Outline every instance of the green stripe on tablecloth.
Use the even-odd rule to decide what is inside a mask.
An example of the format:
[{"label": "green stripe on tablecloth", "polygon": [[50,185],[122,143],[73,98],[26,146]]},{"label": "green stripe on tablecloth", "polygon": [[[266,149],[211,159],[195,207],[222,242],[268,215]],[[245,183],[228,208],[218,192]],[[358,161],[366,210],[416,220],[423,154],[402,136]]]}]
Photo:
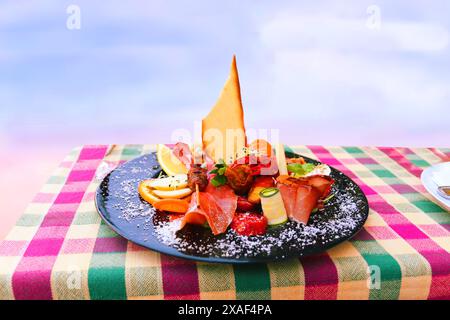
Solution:
[{"label": "green stripe on tablecloth", "polygon": [[231,290],[235,290],[235,285],[233,277],[233,267],[230,265],[213,264],[205,263],[198,263],[197,265],[200,293],[213,292],[221,292]]},{"label": "green stripe on tablecloth", "polygon": [[143,150],[143,145],[134,145],[128,144],[130,145],[125,145],[122,150],[121,159],[122,160],[130,160],[137,157],[141,155]]},{"label": "green stripe on tablecloth", "polygon": [[[100,252],[98,253],[93,253],[88,275],[89,286],[91,299],[127,299],[125,266],[126,260],[126,254],[121,252]],[[130,160],[140,155],[143,148],[143,145],[126,145],[121,149],[120,160]],[[118,234],[108,227],[105,222],[101,220],[97,236],[97,238],[113,238],[118,237]]]},{"label": "green stripe on tablecloth", "polygon": [[[402,196],[408,201],[408,205],[412,205],[416,208],[421,212],[425,214],[439,224],[450,224],[450,215],[442,208],[426,198],[423,194],[418,191],[414,193],[400,194]],[[409,178],[413,175],[404,168],[392,159],[386,154],[382,153],[382,158],[377,160],[384,161],[388,160],[393,162],[398,165],[399,169],[403,170],[408,173]],[[398,180],[397,184],[402,184],[409,185],[402,180],[399,173],[397,174]],[[389,178],[384,178],[383,181],[388,184],[392,184]]]},{"label": "green stripe on tablecloth", "polygon": [[[380,269],[381,284],[379,289],[375,287],[370,288],[369,299],[373,300],[394,299],[398,299],[400,293],[402,273],[400,265],[396,259],[391,255],[375,240],[358,241],[351,241],[369,266],[378,266]],[[366,157],[364,151],[357,147],[343,147],[343,149],[353,156],[358,153],[360,158]],[[380,174],[387,176],[391,176],[388,174]]]},{"label": "green stripe on tablecloth", "polygon": [[396,259],[392,256],[375,240],[370,240],[366,241],[352,241],[352,243],[357,249],[368,265],[369,266],[378,266],[380,269],[381,284],[379,289],[375,287],[370,288],[369,299],[373,300],[394,299],[398,299],[400,291],[402,274],[400,266]]},{"label": "green stripe on tablecloth", "polygon": [[236,299],[270,299],[271,295],[270,288],[271,288],[270,275],[266,264],[249,264],[245,265],[235,265],[234,269],[236,292]]},{"label": "green stripe on tablecloth", "polygon": [[[413,265],[415,269],[415,276],[425,275],[429,275],[429,267],[433,268],[431,264],[430,260],[420,254],[422,248],[419,247],[417,243],[416,244],[412,243],[412,240],[405,239],[408,243],[420,255],[415,255],[415,262],[407,264],[404,262],[409,258],[410,261],[412,257],[405,254],[396,256],[397,260],[402,262],[405,272]],[[413,205],[421,211],[426,214],[424,207],[434,211],[437,210],[442,210],[424,197],[420,192],[417,191],[413,193],[407,193],[397,192],[396,194],[408,201],[408,205]],[[409,177],[414,176],[409,171],[402,166],[398,164],[395,166],[390,166],[390,164],[386,163],[387,159],[393,161],[389,155],[382,153],[380,157],[377,157],[377,161],[388,170],[388,166],[397,173],[397,167],[404,172],[408,171]],[[397,203],[390,203],[395,209],[402,213]],[[410,184],[406,183],[400,178],[400,184],[410,186]],[[387,180],[388,178],[381,179],[386,183],[390,184]],[[420,224],[415,226],[420,230]],[[400,177],[399,173],[396,177]],[[403,275],[405,278],[407,275]]]},{"label": "green stripe on tablecloth", "polygon": [[88,275],[88,280],[91,299],[97,300],[100,299],[109,299],[118,300],[127,298],[125,282],[125,253],[94,253],[92,257]]}]

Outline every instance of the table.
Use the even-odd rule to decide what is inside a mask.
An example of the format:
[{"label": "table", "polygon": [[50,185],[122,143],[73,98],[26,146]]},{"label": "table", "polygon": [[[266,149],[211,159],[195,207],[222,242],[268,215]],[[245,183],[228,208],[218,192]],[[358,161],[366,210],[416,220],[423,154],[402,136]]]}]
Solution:
[{"label": "table", "polygon": [[450,214],[432,202],[430,196],[421,185],[420,172],[427,166],[450,159],[450,148],[333,147],[301,146],[291,148],[297,153],[320,160],[342,171],[358,183],[367,196],[370,204],[370,214],[363,230],[352,239],[320,255],[274,263],[238,266],[197,263],[165,256],[138,246],[117,235],[102,222],[95,209],[94,195],[99,182],[95,175],[98,167],[113,166],[153,150],[152,145],[116,145],[110,153],[107,145],[79,147],[73,150],[58,167],[0,245],[0,299],[258,299],[450,299]]}]

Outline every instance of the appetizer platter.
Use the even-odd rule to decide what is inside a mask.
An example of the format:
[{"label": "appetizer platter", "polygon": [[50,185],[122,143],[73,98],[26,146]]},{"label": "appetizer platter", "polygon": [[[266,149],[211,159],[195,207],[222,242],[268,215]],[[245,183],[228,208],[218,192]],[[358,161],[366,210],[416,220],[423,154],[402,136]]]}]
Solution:
[{"label": "appetizer platter", "polygon": [[368,205],[366,197],[356,183],[339,171],[326,165],[294,153],[279,143],[270,143],[262,138],[247,142],[236,61],[233,57],[230,75],[216,104],[202,122],[201,141],[191,145],[181,142],[168,145],[162,144],[156,145],[156,152],[136,158],[114,169],[103,179],[96,193],[96,205],[99,213],[105,222],[120,235],[140,245],[159,252],[183,258],[209,262],[236,263],[265,262],[320,253],[352,237],[361,229],[368,216]]}]

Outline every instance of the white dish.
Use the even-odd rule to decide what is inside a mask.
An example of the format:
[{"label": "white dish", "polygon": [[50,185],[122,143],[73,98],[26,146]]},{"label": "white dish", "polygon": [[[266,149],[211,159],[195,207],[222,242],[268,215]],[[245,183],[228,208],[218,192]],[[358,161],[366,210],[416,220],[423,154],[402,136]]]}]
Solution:
[{"label": "white dish", "polygon": [[422,183],[427,191],[432,195],[436,203],[448,211],[450,211],[450,200],[443,197],[438,191],[438,186],[450,186],[450,162],[443,162],[429,167],[423,171],[421,175],[421,179]]}]

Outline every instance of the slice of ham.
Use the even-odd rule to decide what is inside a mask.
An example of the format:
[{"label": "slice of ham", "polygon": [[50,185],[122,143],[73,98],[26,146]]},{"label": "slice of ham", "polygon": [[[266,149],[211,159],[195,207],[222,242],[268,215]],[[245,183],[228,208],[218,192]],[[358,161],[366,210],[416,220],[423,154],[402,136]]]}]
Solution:
[{"label": "slice of ham", "polygon": [[295,211],[296,200],[297,191],[298,187],[294,185],[289,185],[282,183],[277,183],[277,186],[280,191],[288,217],[293,217],[293,215]]},{"label": "slice of ham", "polygon": [[292,213],[292,218],[301,223],[307,224],[311,213],[314,208],[317,207],[318,201],[321,194],[319,190],[311,186],[307,185],[298,185],[295,201],[295,207]]},{"label": "slice of ham", "polygon": [[327,196],[331,190],[331,186],[334,181],[330,177],[324,176],[314,176],[298,179],[286,176],[280,176],[277,180],[277,186],[280,191],[286,211],[289,217],[298,222],[307,224],[312,210],[318,206],[319,200]]},{"label": "slice of ham", "polygon": [[307,178],[308,184],[316,188],[321,192],[321,196],[320,196],[322,199],[328,196],[331,190],[331,187],[334,182],[334,181],[331,177],[327,176],[319,175],[315,175]]},{"label": "slice of ham", "polygon": [[198,221],[198,215],[204,216],[210,227],[213,234],[217,235],[225,232],[231,223],[235,213],[237,205],[237,197],[229,186],[225,185],[219,187],[215,187],[209,184],[204,192],[200,192],[193,194],[188,211],[177,223],[179,223],[178,230],[182,229],[185,225],[191,221]]},{"label": "slice of ham", "polygon": [[188,144],[180,142],[178,142],[173,146],[172,151],[175,156],[185,165],[187,169],[190,169],[191,165],[193,164],[194,160],[191,149],[190,148]]},{"label": "slice of ham", "polygon": [[218,187],[214,187],[210,182],[205,191],[207,193],[212,195],[222,209],[226,217],[228,217],[230,224],[236,210],[237,206],[237,201],[238,197],[231,188],[231,187],[227,185],[223,185]]}]

